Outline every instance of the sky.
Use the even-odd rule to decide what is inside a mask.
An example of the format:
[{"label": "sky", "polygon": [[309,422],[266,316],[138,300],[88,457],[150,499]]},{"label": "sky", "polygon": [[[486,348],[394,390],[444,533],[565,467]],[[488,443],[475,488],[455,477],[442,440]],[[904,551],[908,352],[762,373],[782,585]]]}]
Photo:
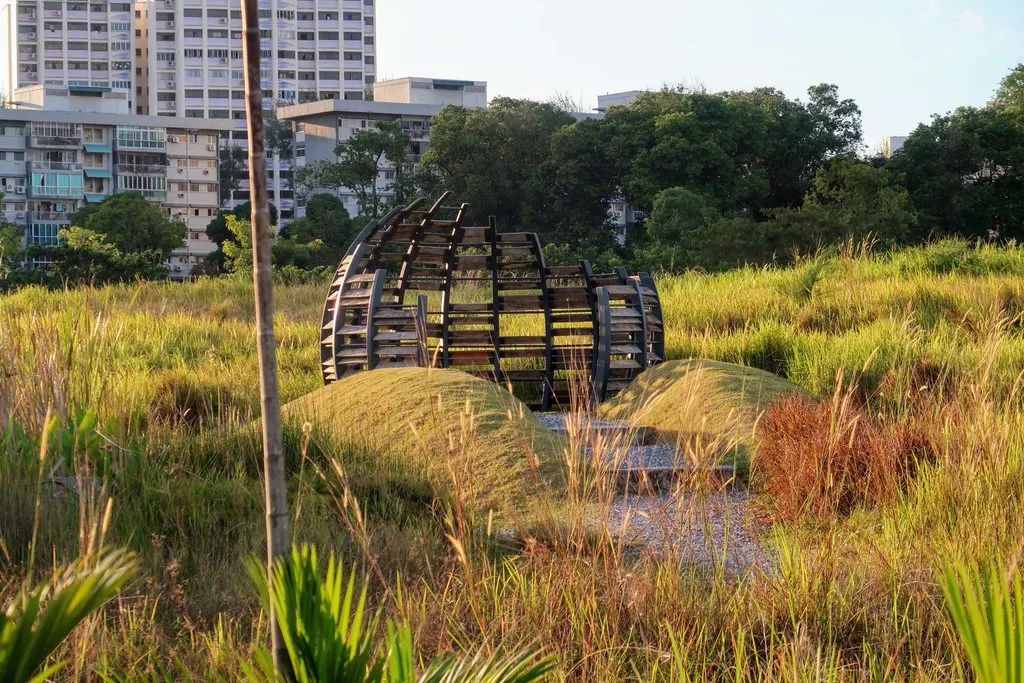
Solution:
[{"label": "sky", "polygon": [[398,0],[377,0],[377,79],[416,76],[488,81],[488,97],[502,95],[543,100],[566,94],[587,109],[595,107],[598,94],[681,84],[717,91],[773,86],[793,98],[805,98],[808,86],[823,82],[836,83],[842,96],[853,98],[862,110],[866,150],[875,150],[884,136],[907,134],[919,123],[963,105],[984,105],[1005,73],[1024,58],[1024,0],[815,0]]}]

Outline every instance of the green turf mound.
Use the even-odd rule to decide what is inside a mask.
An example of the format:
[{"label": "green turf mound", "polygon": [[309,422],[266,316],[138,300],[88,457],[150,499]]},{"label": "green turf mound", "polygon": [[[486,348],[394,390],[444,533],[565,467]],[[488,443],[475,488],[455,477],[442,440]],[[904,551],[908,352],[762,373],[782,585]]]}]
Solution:
[{"label": "green turf mound", "polygon": [[773,374],[754,368],[704,359],[688,359],[662,363],[642,373],[625,389],[600,407],[602,417],[629,421],[638,426],[651,427],[670,437],[710,436],[719,446],[747,450],[755,444],[756,419],[777,399],[800,391],[796,386]]},{"label": "green turf mound", "polygon": [[564,441],[539,424],[528,408],[500,386],[456,370],[402,368],[363,372],[321,388],[288,404],[284,409],[285,421],[293,426],[306,422],[313,424],[315,438],[326,440],[328,447],[348,452],[359,451],[374,459],[370,466],[418,472],[426,476],[438,491],[451,493],[456,486],[482,509],[502,514],[525,509],[537,495],[558,485]]}]

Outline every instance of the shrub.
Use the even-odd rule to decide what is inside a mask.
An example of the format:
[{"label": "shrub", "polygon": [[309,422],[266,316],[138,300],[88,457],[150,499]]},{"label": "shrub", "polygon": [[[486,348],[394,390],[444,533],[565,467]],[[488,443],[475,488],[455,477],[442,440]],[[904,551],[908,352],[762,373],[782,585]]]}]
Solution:
[{"label": "shrub", "polygon": [[208,426],[215,422],[220,421],[232,407],[232,397],[226,388],[212,381],[194,376],[183,371],[167,371],[156,379],[154,393],[154,397],[149,409],[149,418],[156,423],[175,425],[186,425],[192,427]]},{"label": "shrub", "polygon": [[779,520],[793,521],[805,517],[828,520],[844,517],[860,505],[878,505],[890,502],[909,486],[920,461],[930,453],[929,439],[919,423],[906,421],[896,425],[884,426],[874,422],[866,412],[854,404],[852,392],[836,393],[831,402],[820,403],[798,394],[780,400],[768,410],[758,427],[759,444],[753,471],[768,497],[766,504],[769,514]]}]

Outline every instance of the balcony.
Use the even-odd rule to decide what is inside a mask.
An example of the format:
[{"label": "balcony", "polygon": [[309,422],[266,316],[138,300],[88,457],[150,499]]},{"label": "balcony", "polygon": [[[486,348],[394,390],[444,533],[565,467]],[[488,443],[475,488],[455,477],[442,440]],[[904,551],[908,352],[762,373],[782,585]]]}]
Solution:
[{"label": "balcony", "polygon": [[72,217],[74,216],[74,212],[61,212],[39,211],[28,211],[25,216],[30,223],[42,222],[51,223],[60,223],[69,224]]},{"label": "balcony", "polygon": [[77,134],[68,136],[48,135],[30,135],[29,140],[29,146],[37,148],[65,148],[78,149],[82,145],[80,130]]},{"label": "balcony", "polygon": [[29,161],[30,171],[48,171],[71,172],[81,172],[83,168],[82,163],[78,162],[48,161]]},{"label": "balcony", "polygon": [[51,186],[45,185],[31,185],[29,196],[35,198],[83,198],[83,188],[80,186],[71,186],[55,185]]},{"label": "balcony", "polygon": [[165,164],[118,164],[115,166],[117,175],[165,175],[168,168]]}]

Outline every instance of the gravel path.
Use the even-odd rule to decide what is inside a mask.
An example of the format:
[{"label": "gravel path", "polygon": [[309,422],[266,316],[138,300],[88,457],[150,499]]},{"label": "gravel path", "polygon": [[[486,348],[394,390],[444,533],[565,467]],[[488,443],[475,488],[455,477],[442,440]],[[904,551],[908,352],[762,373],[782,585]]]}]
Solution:
[{"label": "gravel path", "polygon": [[609,526],[623,541],[658,552],[667,552],[678,556],[681,561],[714,570],[722,566],[733,574],[744,574],[754,570],[770,574],[774,568],[774,561],[761,539],[764,530],[751,513],[748,493],[744,490],[717,491],[700,495],[684,490],[660,495],[627,495],[616,501],[607,516]]},{"label": "gravel path", "polygon": [[[622,494],[603,514],[595,513],[595,525],[604,519],[612,531],[626,543],[657,552],[667,552],[677,555],[682,562],[712,569],[723,567],[733,574],[744,574],[754,570],[770,574],[774,568],[774,561],[761,539],[765,530],[752,513],[748,491],[741,488],[715,490],[699,493],[681,484],[660,493]],[[685,458],[673,445],[633,443],[623,457],[621,469],[684,468]],[[557,412],[537,415],[542,424],[553,431],[565,431],[565,415]],[[595,419],[591,424],[595,430],[626,428],[625,423]]]}]

